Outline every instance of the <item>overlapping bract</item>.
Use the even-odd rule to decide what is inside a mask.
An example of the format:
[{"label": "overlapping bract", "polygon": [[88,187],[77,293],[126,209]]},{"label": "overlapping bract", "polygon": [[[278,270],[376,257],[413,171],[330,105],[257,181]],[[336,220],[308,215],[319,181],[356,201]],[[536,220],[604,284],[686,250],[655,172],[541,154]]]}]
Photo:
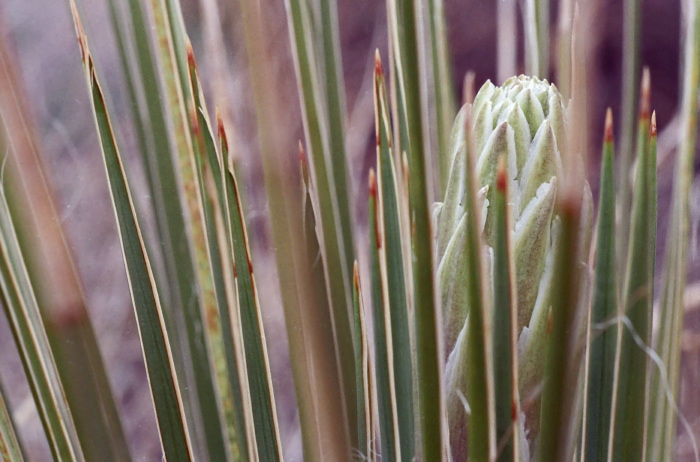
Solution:
[{"label": "overlapping bract", "polygon": [[[551,302],[552,269],[555,249],[559,244],[560,221],[556,214],[555,205],[560,182],[564,180],[562,170],[562,156],[566,151],[566,107],[556,87],[543,80],[525,76],[509,78],[500,88],[487,81],[475,97],[472,107],[473,156],[478,192],[479,214],[487,285],[486,296],[493,297],[493,231],[494,221],[489,209],[496,191],[495,185],[498,159],[504,156],[508,180],[510,224],[517,310],[519,388],[522,399],[532,395],[542,379],[547,323]],[[434,216],[436,223],[436,255],[440,300],[442,309],[445,353],[449,356],[446,372],[450,426],[461,425],[459,414],[452,406],[460,408],[458,397],[464,393],[464,372],[461,358],[465,358],[466,338],[469,309],[463,276],[472,260],[465,248],[465,232],[469,211],[465,209],[466,159],[465,106],[457,117],[450,141],[450,152],[453,162],[444,202],[435,205]],[[593,210],[590,190],[586,185],[583,199],[581,256],[588,254]],[[506,341],[507,333],[493,332],[494,341]],[[488,299],[484,306],[492,306]]]}]

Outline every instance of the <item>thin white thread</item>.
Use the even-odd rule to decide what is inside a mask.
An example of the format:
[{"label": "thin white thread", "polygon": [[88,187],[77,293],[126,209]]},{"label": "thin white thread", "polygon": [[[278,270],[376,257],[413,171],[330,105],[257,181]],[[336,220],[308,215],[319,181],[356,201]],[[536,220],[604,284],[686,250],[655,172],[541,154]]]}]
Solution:
[{"label": "thin white thread", "polygon": [[465,411],[467,415],[471,415],[471,409],[468,402],[466,398],[460,389],[455,389],[455,393],[463,406]]},{"label": "thin white thread", "polygon": [[664,393],[667,400],[671,405],[674,413],[679,419],[690,439],[693,450],[695,461],[700,462],[700,456],[696,439],[694,433],[690,424],[679,408],[674,398],[669,381],[666,368],[662,360],[654,350],[645,344],[634,328],[627,316],[623,315],[624,316],[612,318],[602,323],[598,323],[593,326],[596,330],[601,331],[611,327],[621,321],[627,328],[630,334],[638,347],[643,350],[655,364],[658,369],[663,386]]},{"label": "thin white thread", "polygon": [[[52,118],[50,122],[52,128],[59,136],[76,170],[84,172],[84,167],[79,161],[78,149],[71,139],[64,123],[57,118]],[[84,195],[85,189],[85,181],[78,181],[78,186],[68,199],[66,205],[60,213],[60,221],[65,222],[74,212],[77,206],[81,201]],[[78,178],[82,178],[82,174],[79,173]]]},{"label": "thin white thread", "polygon": [[373,436],[369,441],[369,445],[370,457],[366,455],[358,448],[352,448],[351,450],[352,456],[352,460],[361,461],[365,461],[376,460],[379,456],[378,452],[372,449],[375,445],[377,438]]},{"label": "thin white thread", "polygon": [[2,165],[0,167],[0,184],[4,191],[5,181],[4,182],[5,169],[6,165],[9,158],[9,147],[6,147],[3,157]]}]

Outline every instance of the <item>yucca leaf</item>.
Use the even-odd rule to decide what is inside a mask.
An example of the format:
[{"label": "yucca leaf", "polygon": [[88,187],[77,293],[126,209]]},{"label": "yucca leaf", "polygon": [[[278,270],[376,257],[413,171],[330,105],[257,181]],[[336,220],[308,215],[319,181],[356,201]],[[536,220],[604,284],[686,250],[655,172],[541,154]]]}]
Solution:
[{"label": "yucca leaf", "polygon": [[465,245],[468,257],[465,261],[467,266],[467,276],[464,282],[468,300],[469,317],[466,323],[465,353],[466,387],[466,397],[471,411],[467,419],[468,425],[468,448],[469,460],[491,460],[495,455],[495,429],[492,342],[493,337],[492,324],[489,314],[492,304],[492,300],[488,293],[487,267],[484,262],[482,234],[476,194],[477,187],[473,157],[475,146],[471,114],[468,112],[465,122],[467,141],[464,145],[465,191],[466,208],[469,212],[465,215],[466,223]]},{"label": "yucca leaf", "polygon": [[550,41],[549,32],[550,15],[549,0],[521,0],[524,22],[526,71],[528,75],[535,76],[545,79],[548,77],[549,59],[549,45]]},{"label": "yucca leaf", "polygon": [[373,443],[375,431],[373,396],[373,382],[371,378],[371,364],[364,309],[358,264],[356,260],[353,269],[353,302],[354,314],[353,319],[355,336],[354,343],[356,347],[355,351],[357,402],[358,423],[357,432],[358,445],[357,452],[353,457],[358,456],[363,460],[376,460],[376,444]]},{"label": "yucca leaf", "polygon": [[[234,299],[233,269],[223,267],[234,259],[226,231],[229,227],[225,217],[226,200],[222,170],[222,159],[228,157],[228,148],[222,124],[219,119],[219,130],[222,152],[221,157],[217,151],[202,95],[192,49],[188,45],[189,74],[194,100],[191,124],[192,125],[198,182],[202,199],[202,207],[211,272],[215,288],[218,318],[209,318],[209,345],[215,358],[214,366],[219,366],[222,370],[218,379],[222,405],[225,409],[226,400],[232,401],[225,411],[223,422],[227,422],[227,433],[235,436],[232,452],[248,461],[247,435],[243,418],[244,408],[240,385],[239,364],[243,362],[242,353],[235,351],[241,340],[233,337],[232,328],[231,309],[238,309]],[[226,363],[218,365],[217,359]],[[228,417],[229,412],[233,418]]]},{"label": "yucca leaf", "polygon": [[394,362],[390,366],[393,370],[399,432],[399,443],[401,447],[401,460],[409,461],[413,459],[415,452],[412,347],[410,332],[409,312],[402,245],[402,235],[399,198],[392,149],[391,126],[382,66],[377,52],[375,63],[375,111],[377,146],[378,212],[381,243],[379,247],[379,269],[386,282],[383,300],[385,304],[384,309],[388,311],[388,320],[391,325],[386,339],[391,342],[389,356]]},{"label": "yucca leaf", "polygon": [[508,78],[516,74],[517,42],[518,38],[516,25],[517,15],[516,0],[504,0],[497,3],[497,79],[498,83],[502,83]]},{"label": "yucca leaf", "polygon": [[558,216],[552,220],[550,235],[550,241],[547,249],[542,276],[538,285],[538,293],[528,326],[522,330],[519,340],[519,386],[522,409],[526,416],[526,427],[529,431],[529,443],[535,443],[540,425],[541,401],[541,396],[544,384],[542,379],[545,372],[545,363],[542,359],[546,357],[548,333],[550,330],[551,314],[554,292],[554,286],[558,281],[556,272],[556,250],[561,246],[561,220]]},{"label": "yucca leaf", "polygon": [[180,394],[178,389],[169,345],[163,323],[162,312],[147,254],[144,250],[142,236],[137,222],[134,217],[134,210],[116,146],[112,137],[106,110],[94,72],[88,59],[86,66],[90,71],[94,107],[101,137],[105,162],[118,221],[131,289],[138,322],[160,429],[164,452],[169,460],[189,460],[192,455],[189,448]]},{"label": "yucca leaf", "polygon": [[0,298],[11,328],[29,384],[53,457],[59,460],[84,460],[75,425],[63,391],[61,382],[37,303],[12,220],[4,189],[0,187]]},{"label": "yucca leaf", "polygon": [[697,135],[698,107],[698,90],[700,86],[700,1],[688,2],[686,13],[686,29],[683,88],[681,108],[681,123],[679,152],[674,180],[673,201],[671,207],[671,220],[667,238],[663,277],[664,281],[658,320],[659,332],[655,347],[667,369],[668,385],[664,382],[663,373],[655,368],[651,370],[650,409],[646,439],[647,445],[647,460],[670,460],[673,456],[674,442],[677,416],[675,407],[668,400],[665,391],[667,385],[672,396],[677,399],[679,387],[681,344],[678,340],[681,336],[683,327],[684,305],[683,297],[687,276],[689,228],[689,200],[694,168],[693,164]]},{"label": "yucca leaf", "polygon": [[[614,459],[634,461],[641,460],[644,449],[644,441],[646,418],[646,403],[648,387],[647,377],[649,358],[646,351],[638,345],[650,345],[652,306],[653,301],[656,224],[657,217],[656,204],[657,198],[656,175],[656,131],[655,120],[649,121],[650,83],[648,70],[645,70],[642,83],[638,132],[636,168],[629,245],[627,253],[627,268],[620,314],[625,322],[622,329],[616,402],[615,429],[612,451]],[[650,136],[655,141],[650,144]]]},{"label": "yucca leaf", "polygon": [[266,344],[251,257],[242,212],[242,207],[235,177],[230,170],[224,170],[227,205],[227,217],[229,221],[229,236],[234,258],[234,272],[240,312],[240,326],[243,343],[248,381],[247,386],[253,411],[253,420],[255,439],[257,443],[257,455],[261,460],[274,461],[282,459],[281,447]]},{"label": "yucca leaf", "polygon": [[[327,128],[329,141],[332,184],[338,197],[336,206],[340,209],[338,226],[344,234],[344,251],[348,256],[353,254],[352,227],[349,188],[350,184],[347,171],[346,151],[345,147],[346,139],[345,127],[346,123],[345,91],[340,44],[340,30],[336,0],[317,1],[319,17],[314,23],[320,25],[322,53],[323,60],[321,66],[327,97]],[[313,40],[313,43],[318,45],[319,40]]]},{"label": "yucca leaf", "polygon": [[[633,182],[632,177],[629,173],[632,169],[635,158],[635,130],[637,126],[637,120],[639,97],[641,42],[642,33],[641,10],[641,0],[624,0],[623,5],[623,23],[622,90],[620,136],[620,159],[618,168],[619,176],[619,181],[617,185],[617,195],[618,231],[622,240],[628,239],[631,231],[631,225],[630,221],[633,197]],[[627,257],[628,246],[617,246],[617,261],[619,273],[624,273]]]},{"label": "yucca leaf", "polygon": [[494,216],[494,248],[493,265],[494,275],[493,298],[494,302],[493,319],[493,359],[497,456],[498,461],[519,461],[519,438],[520,434],[519,421],[520,408],[518,392],[517,363],[517,308],[514,261],[512,257],[509,201],[508,182],[504,155],[499,160],[496,177],[496,188],[493,205],[488,209]]},{"label": "yucca leaf", "polygon": [[554,250],[551,308],[546,331],[546,348],[543,385],[541,401],[539,441],[537,447],[538,461],[568,461],[572,457],[575,442],[574,437],[577,378],[579,369],[578,359],[577,310],[581,308],[579,304],[579,298],[582,292],[580,285],[580,273],[582,269],[580,264],[579,225],[581,210],[581,196],[576,197],[576,193],[565,190],[563,198],[559,199],[557,213],[561,219],[561,230],[558,245]]},{"label": "yucca leaf", "polygon": [[448,147],[449,138],[453,121],[457,111],[454,90],[452,83],[452,66],[447,39],[446,22],[443,0],[429,0],[427,4],[427,25],[429,40],[429,52],[431,60],[430,65],[432,71],[430,92],[436,97],[431,107],[431,117],[434,118],[433,128],[431,132],[434,139],[434,147],[439,157],[439,186],[438,190],[440,195],[444,194],[450,174],[450,168],[452,161]]},{"label": "yucca leaf", "polygon": [[193,139],[189,129],[190,109],[192,91],[189,81],[186,44],[187,39],[178,3],[167,0],[152,0],[151,4],[154,30],[157,37],[158,53],[163,72],[166,93],[165,104],[166,111],[172,124],[177,158],[176,167],[181,186],[180,193],[187,219],[185,223],[186,236],[190,249],[194,283],[190,281],[188,286],[197,288],[197,296],[190,298],[184,308],[184,324],[189,349],[183,370],[192,398],[186,402],[196,424],[192,430],[197,437],[194,442],[198,444],[200,440],[205,444],[196,450],[216,459],[226,458],[226,447],[224,443],[214,376],[210,367],[211,361],[206,339],[215,334],[204,321],[204,317],[217,318],[216,297],[206,241],[206,232],[203,221],[202,203],[196,170]]},{"label": "yucca leaf", "polygon": [[185,419],[181,395],[178,385],[159,297],[150,263],[138,222],[120,157],[113,135],[102,92],[100,88],[77,11],[72,3],[74,17],[80,45],[88,88],[91,93],[91,99],[114,209],[118,224],[128,278],[153,398],[164,452],[168,460],[190,460],[193,456]]},{"label": "yucca leaf", "polygon": [[108,457],[115,460],[129,460],[129,452],[100,350],[91,322],[85,296],[73,259],[73,253],[67,243],[62,220],[54,204],[55,197],[48,181],[29,109],[29,101],[17,75],[20,63],[13,52],[10,40],[3,40],[0,47],[0,145],[7,154],[3,182],[20,244],[45,325],[65,394],[70,407],[86,458]]},{"label": "yucca leaf", "polygon": [[[330,129],[342,127],[344,104],[341,99],[337,38],[331,35],[331,31],[319,31],[312,16],[315,8],[320,8],[322,17],[319,22],[328,26],[336,23],[334,16],[335,6],[315,4],[307,0],[286,0],[287,14],[299,92],[301,98],[304,127],[311,164],[311,175],[317,192],[317,219],[319,227],[319,241],[332,313],[333,329],[341,377],[341,390],[351,444],[355,445],[354,433],[349,430],[357,426],[354,367],[351,317],[352,309],[352,266],[354,247],[351,225],[349,198],[342,186],[347,184],[345,160],[342,156],[342,142]],[[316,36],[327,34],[322,55]]]},{"label": "yucca leaf", "polygon": [[[220,305],[220,313],[222,336],[229,382],[233,399],[234,424],[237,444],[241,460],[246,461],[252,458],[251,453],[255,446],[253,439],[254,435],[250,430],[252,423],[250,400],[242,386],[242,380],[245,380],[244,357],[240,326],[240,318],[236,293],[233,267],[234,257],[230,239],[230,221],[225,219],[226,211],[223,207],[227,204],[225,184],[226,179],[223,173],[224,159],[229,159],[229,150],[227,138],[223,122],[217,112],[218,139],[219,152],[211,152],[208,148],[209,158],[209,163],[212,173],[212,180],[216,185],[222,218],[225,222],[219,234],[222,263],[221,267],[224,273],[227,302],[226,305]],[[211,154],[218,156],[212,160]]]},{"label": "yucca leaf", "polygon": [[4,391],[0,387],[0,456],[3,461],[23,462],[25,460],[23,452],[16,435],[15,424],[6,406],[5,395]]},{"label": "yucca leaf", "polygon": [[247,54],[256,110],[256,118],[270,215],[270,223],[275,244],[275,257],[289,345],[289,350],[305,459],[310,461],[343,460],[350,456],[349,434],[344,425],[338,425],[339,416],[343,416],[343,403],[329,308],[329,302],[315,229],[316,223],[312,208],[309,172],[304,159],[301,178],[294,173],[298,167],[289,156],[281,155],[289,149],[280,129],[285,126],[280,108],[273,76],[269,71],[265,45],[271,43],[265,8],[257,10],[252,2],[241,2]]},{"label": "yucca leaf", "polygon": [[295,246],[306,253],[297,257],[294,263],[299,265],[294,296],[306,296],[306,304],[300,309],[286,312],[291,351],[290,355],[298,360],[298,364],[292,363],[299,406],[305,457],[310,461],[343,460],[351,456],[351,449],[346,422],[338,422],[338,416],[342,415],[342,395],[340,387],[340,373],[336,355],[329,301],[324,282],[324,269],[320,257],[320,249],[316,232],[316,222],[313,197],[318,194],[313,185],[305,155],[300,143],[302,194],[300,217],[303,221],[303,228],[301,245]]},{"label": "yucca leaf", "polygon": [[416,347],[417,374],[420,379],[417,384],[419,403],[418,410],[423,458],[427,460],[442,458],[444,432],[441,361],[439,333],[442,327],[438,325],[439,315],[435,306],[434,269],[429,201],[430,187],[428,181],[430,169],[426,160],[430,153],[425,151],[428,132],[428,121],[423,119],[423,101],[426,96],[421,94],[421,83],[425,77],[419,64],[425,50],[418,41],[422,9],[415,0],[388,0],[388,12],[391,36],[391,45],[398,81],[397,97],[406,110],[407,145],[401,144],[401,150],[408,153],[409,181],[409,201],[411,224],[413,300]]},{"label": "yucca leaf", "polygon": [[[219,407],[211,369],[206,336],[216,337],[216,330],[208,332],[210,324],[204,322],[203,315],[213,320],[217,317],[216,300],[208,256],[194,156],[189,120],[189,104],[191,92],[187,69],[187,54],[183,43],[180,55],[174,52],[174,43],[184,40],[183,24],[172,25],[165,3],[155,0],[150,3],[153,10],[151,25],[146,23],[142,4],[131,2],[129,6],[129,17],[136,44],[137,65],[129,65],[125,71],[128,77],[133,72],[136,89],[146,101],[142,104],[141,123],[153,127],[146,142],[151,154],[145,156],[159,233],[162,238],[156,245],[162,246],[163,270],[159,271],[160,265],[155,265],[156,277],[167,308],[164,314],[171,333],[174,359],[180,372],[180,379],[188,399],[183,401],[189,418],[196,423],[191,429],[196,453],[221,459],[226,457]],[[158,63],[164,69],[177,69],[183,62],[185,71],[181,75],[175,70],[163,73],[164,91],[159,88]],[[157,38],[159,63],[149,47],[151,30]],[[113,9],[116,14],[120,8],[114,5]],[[177,128],[171,130],[170,124]]]},{"label": "yucca leaf", "polygon": [[612,125],[612,111],[608,109],[605,124],[600,186],[595,275],[594,301],[590,321],[588,344],[588,379],[586,406],[584,460],[591,461],[606,460],[608,453],[608,445],[612,419],[613,387],[617,337],[617,323],[613,321],[617,315],[617,295],[615,219],[614,151]]},{"label": "yucca leaf", "polygon": [[392,351],[391,315],[389,309],[389,296],[386,278],[386,271],[382,269],[382,246],[384,240],[382,236],[382,222],[378,189],[374,171],[370,169],[369,180],[369,211],[371,296],[373,309],[376,377],[376,389],[378,405],[378,425],[382,458],[389,460],[400,460],[401,451],[395,382],[395,372]]}]

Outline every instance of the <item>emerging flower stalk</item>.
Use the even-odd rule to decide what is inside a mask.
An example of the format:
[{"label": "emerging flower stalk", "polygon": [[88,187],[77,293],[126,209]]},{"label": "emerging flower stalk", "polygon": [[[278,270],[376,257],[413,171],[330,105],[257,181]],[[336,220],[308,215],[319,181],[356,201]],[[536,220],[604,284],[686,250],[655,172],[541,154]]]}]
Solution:
[{"label": "emerging flower stalk", "polygon": [[[507,180],[510,239],[513,259],[518,345],[517,363],[520,395],[525,401],[533,396],[542,380],[547,324],[551,302],[552,270],[555,250],[558,246],[560,221],[555,212],[558,184],[564,180],[562,170],[562,153],[566,152],[566,110],[560,94],[555,86],[534,77],[521,76],[508,79],[500,88],[487,81],[475,97],[472,107],[474,153],[470,153],[476,176],[482,235],[487,300],[485,306],[493,306],[494,275],[499,273],[493,266],[494,215],[490,209],[495,197],[497,170],[500,158],[504,158]],[[457,117],[450,141],[450,150],[453,162],[444,202],[435,205],[436,237],[436,260],[438,264],[438,284],[442,309],[445,352],[449,355],[447,368],[448,404],[451,427],[464,425],[451,403],[464,407],[455,397],[465,396],[462,366],[469,314],[468,298],[462,282],[466,269],[474,260],[465,249],[465,231],[470,212],[465,208],[466,182],[466,166],[465,106]],[[590,189],[585,185],[581,222],[583,241],[579,245],[582,266],[590,244],[593,209]],[[528,422],[520,431],[528,429],[527,440],[532,441],[536,435],[531,434],[539,412],[538,405],[530,405],[526,413]],[[493,342],[508,341],[508,334],[493,331]],[[453,457],[459,458],[453,444]],[[587,271],[582,271],[582,277],[587,278]]]}]

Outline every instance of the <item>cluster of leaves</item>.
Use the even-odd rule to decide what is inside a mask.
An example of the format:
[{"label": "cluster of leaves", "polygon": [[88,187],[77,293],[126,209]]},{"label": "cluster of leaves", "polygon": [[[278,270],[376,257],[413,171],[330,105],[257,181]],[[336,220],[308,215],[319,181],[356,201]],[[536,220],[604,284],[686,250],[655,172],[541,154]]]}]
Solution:
[{"label": "cluster of leaves", "polygon": [[[615,185],[611,115],[606,119],[595,246],[590,252],[594,202],[581,174],[585,161],[582,68],[571,79],[562,65],[564,96],[540,79],[512,78],[501,89],[487,83],[473,99],[473,82],[465,84],[466,104],[458,116],[452,92],[442,0],[387,0],[390,47],[390,94],[378,53],[374,73],[376,168],[369,175],[369,256],[369,289],[362,289],[345,154],[344,99],[335,1],[285,0],[306,138],[297,166],[277,150],[264,60],[256,52],[265,41],[264,18],[253,2],[242,1],[265,178],[305,459],[346,460],[353,457],[388,460],[571,460],[577,454],[586,460],[669,460],[673,449],[689,218],[688,210],[700,83],[700,1],[688,8],[682,129],[657,338],[651,337],[656,237],[656,121],[649,108],[649,76],[643,78],[639,110],[631,97],[622,118],[637,120],[635,150],[636,171],[633,186],[622,174]],[[157,240],[145,234],[77,7],[71,5],[122,247],[164,455],[169,460],[281,460],[283,456],[260,303],[240,195],[222,119],[211,122],[177,0],[151,0],[147,6],[133,0],[124,5],[110,1],[148,184]],[[34,278],[4,194],[0,189],[0,292],[54,458],[61,460],[129,459],[128,451],[99,360],[92,362],[92,393],[82,397],[86,382],[73,376],[60,352],[61,337],[41,320],[41,284]],[[526,68],[534,75],[546,75],[549,52],[548,1],[525,1]],[[0,446],[9,461],[23,458],[9,413],[0,399]],[[585,34],[579,23],[562,42],[562,63],[580,63],[585,56],[571,43]],[[80,312],[81,345],[96,344],[84,312]],[[432,207],[432,178],[445,201]],[[371,329],[365,317],[364,299],[372,302]],[[636,82],[637,69],[630,67],[627,83]]]}]

